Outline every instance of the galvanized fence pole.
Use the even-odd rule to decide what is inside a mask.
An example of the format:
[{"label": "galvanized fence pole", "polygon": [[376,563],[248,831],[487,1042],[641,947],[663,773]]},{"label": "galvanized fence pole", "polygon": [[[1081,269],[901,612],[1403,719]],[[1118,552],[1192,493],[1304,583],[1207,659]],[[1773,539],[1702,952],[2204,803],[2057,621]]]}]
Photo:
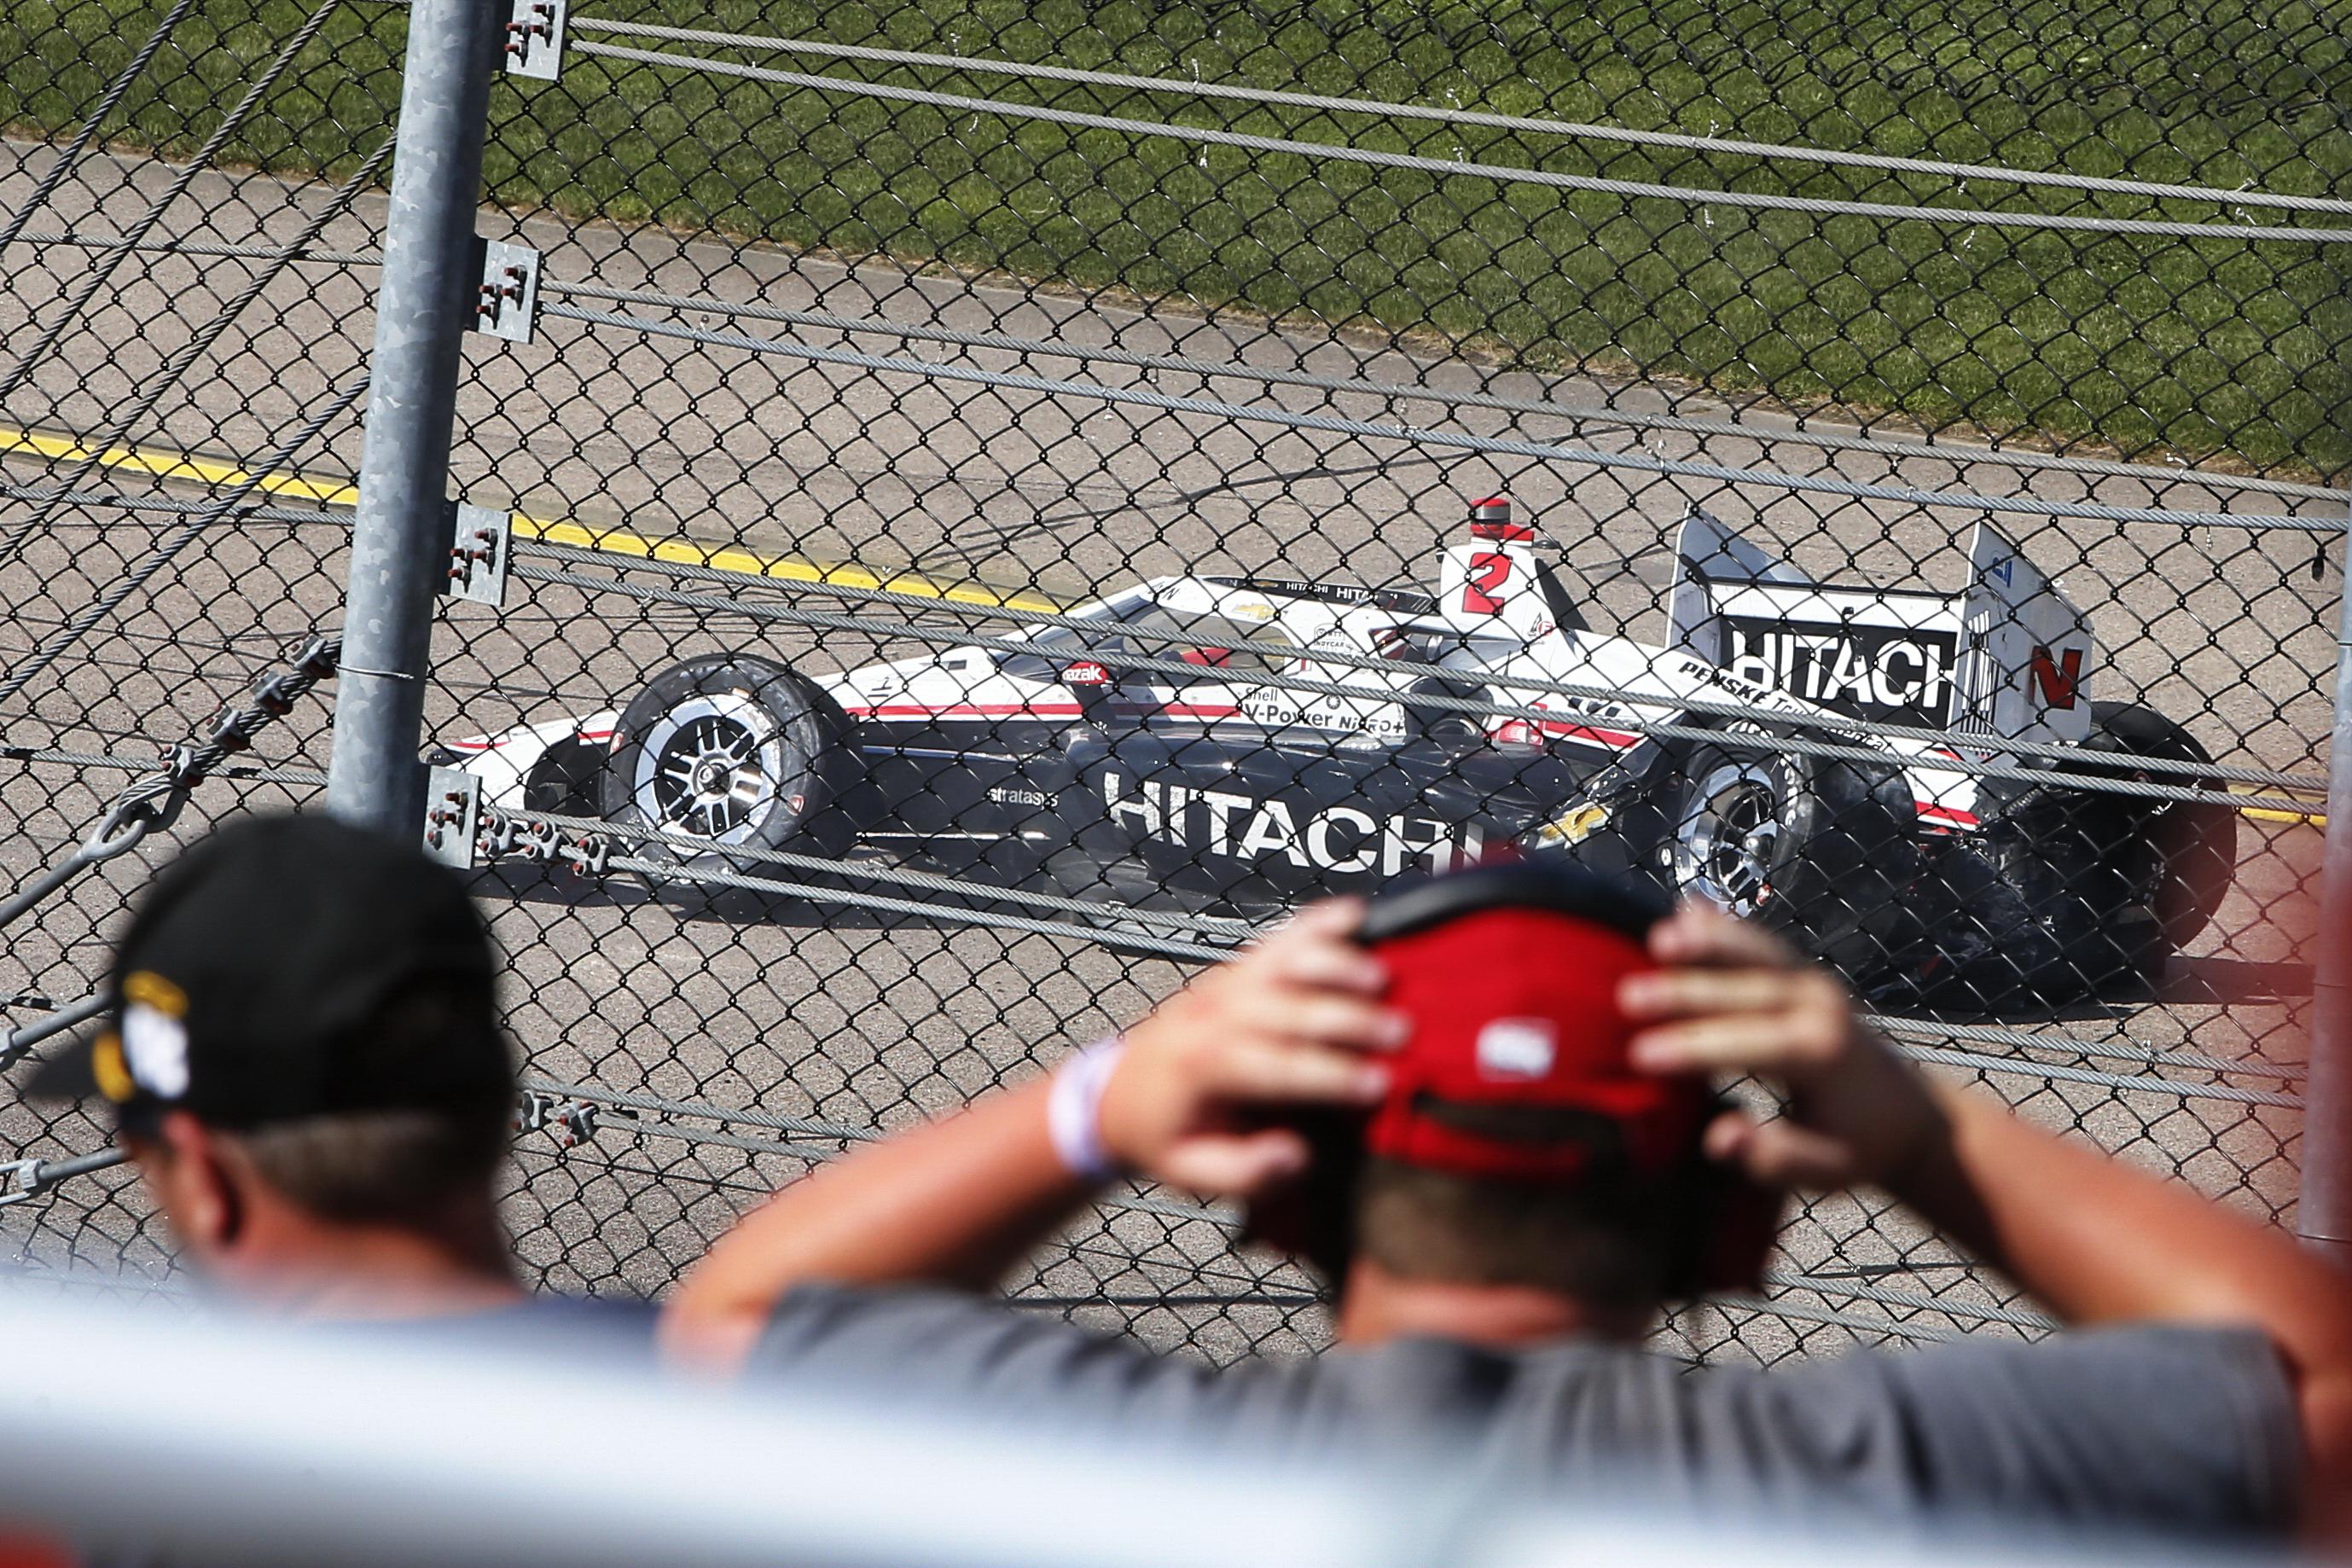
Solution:
[{"label": "galvanized fence pole", "polygon": [[2344,563],[2347,584],[2340,607],[2326,826],[2321,873],[2320,922],[2297,1213],[2298,1232],[2306,1242],[2352,1268],[2352,533],[2348,533]]},{"label": "galvanized fence pole", "polygon": [[423,784],[419,733],[436,584],[446,575],[446,480],[462,336],[475,319],[474,240],[489,89],[499,28],[493,0],[417,0],[412,9],[371,368],[371,388],[348,584],[345,639],[330,768],[328,808],[344,818],[409,837],[420,832]]}]

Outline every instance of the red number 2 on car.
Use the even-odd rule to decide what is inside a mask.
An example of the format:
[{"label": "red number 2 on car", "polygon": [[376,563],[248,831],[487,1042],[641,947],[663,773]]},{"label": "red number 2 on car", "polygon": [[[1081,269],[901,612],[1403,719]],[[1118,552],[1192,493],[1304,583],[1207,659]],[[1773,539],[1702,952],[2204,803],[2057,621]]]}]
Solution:
[{"label": "red number 2 on car", "polygon": [[1503,609],[1503,601],[1499,591],[1510,574],[1511,559],[1507,554],[1498,552],[1479,552],[1472,554],[1469,561],[1469,580],[1465,588],[1462,609],[1465,614],[1497,614]]}]

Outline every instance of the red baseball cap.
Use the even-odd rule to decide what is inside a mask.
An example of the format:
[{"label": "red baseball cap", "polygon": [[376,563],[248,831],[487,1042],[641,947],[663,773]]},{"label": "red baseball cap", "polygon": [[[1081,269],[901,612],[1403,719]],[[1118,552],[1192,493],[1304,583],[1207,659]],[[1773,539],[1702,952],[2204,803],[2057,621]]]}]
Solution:
[{"label": "red baseball cap", "polygon": [[1654,967],[1645,950],[1647,929],[1668,911],[1663,897],[1557,862],[1524,861],[1468,870],[1374,900],[1360,936],[1390,971],[1389,1003],[1413,1019],[1412,1037],[1389,1062],[1391,1087],[1365,1126],[1364,1152],[1433,1171],[1466,1176],[1535,1181],[1574,1179],[1604,1155],[1656,1174],[1690,1160],[1717,1100],[1704,1078],[1660,1076],[1633,1069],[1626,1051],[1634,1028],[1616,1005],[1622,979]]}]

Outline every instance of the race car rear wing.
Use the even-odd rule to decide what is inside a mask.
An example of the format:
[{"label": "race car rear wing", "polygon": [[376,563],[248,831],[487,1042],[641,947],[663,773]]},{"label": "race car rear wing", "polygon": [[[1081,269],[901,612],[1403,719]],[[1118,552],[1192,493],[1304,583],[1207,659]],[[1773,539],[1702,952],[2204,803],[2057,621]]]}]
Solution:
[{"label": "race car rear wing", "polygon": [[2056,582],[2041,574],[2012,542],[1986,522],[1979,522],[1969,544],[1969,582],[1959,595],[1819,583],[1748,542],[1709,513],[1694,508],[1680,529],[1668,612],[1674,645],[1748,680],[1864,721],[2039,742],[2081,743],[2090,730],[2089,690],[2099,658],[2086,618]]}]

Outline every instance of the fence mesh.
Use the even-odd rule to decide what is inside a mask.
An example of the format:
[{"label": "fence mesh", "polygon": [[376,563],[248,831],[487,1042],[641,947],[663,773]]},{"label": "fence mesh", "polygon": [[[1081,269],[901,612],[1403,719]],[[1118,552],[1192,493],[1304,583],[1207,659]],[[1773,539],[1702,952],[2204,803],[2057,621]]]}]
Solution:
[{"label": "fence mesh", "polygon": [[[535,1279],[566,1290],[657,1292],[752,1199],[842,1148],[1028,1075],[1123,1022],[1296,900],[1525,845],[1652,877],[1779,924],[1849,974],[1904,1047],[2033,1115],[2283,1224],[2292,1212],[2313,900],[2352,412],[2352,65],[2325,8],[2304,4],[1727,5],[593,3],[524,46],[492,98],[480,235],[536,253],[529,341],[467,337],[450,493],[511,519],[504,603],[439,606],[423,752],[476,774],[491,814],[477,889],[512,967],[506,1004],[528,1079],[509,1214]],[[61,0],[0,16],[0,575],[6,874],[16,886],[61,863],[130,783],[339,623],[406,9],[380,0]],[[1762,1299],[1682,1312],[1664,1342],[1704,1361],[2044,1327],[2010,1287],[1866,1194],[1806,1203]],[[1137,1191],[1057,1244],[1013,1297],[1220,1359],[1322,1342],[1309,1280],[1233,1247],[1230,1215]],[[232,813],[318,803],[330,708],[312,695],[197,785],[173,827],[78,876],[8,928],[5,1060],[38,1055],[96,982],[119,910],[171,845]],[[0,1128],[21,1159],[1,1222],[22,1258],[167,1279],[169,1247],[88,1117],[12,1102]]]}]

